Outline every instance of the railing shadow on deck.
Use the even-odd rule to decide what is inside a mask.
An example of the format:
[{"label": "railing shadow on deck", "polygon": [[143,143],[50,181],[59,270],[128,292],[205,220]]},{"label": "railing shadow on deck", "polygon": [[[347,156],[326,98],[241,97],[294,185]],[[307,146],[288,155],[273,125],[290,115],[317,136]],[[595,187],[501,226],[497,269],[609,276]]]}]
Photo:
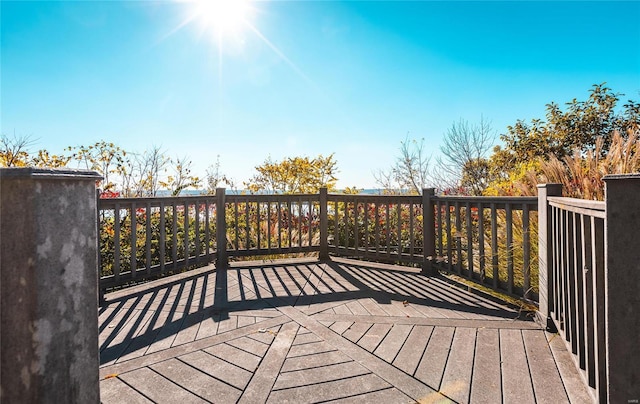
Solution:
[{"label": "railing shadow on deck", "polygon": [[[208,318],[216,322],[224,321],[235,312],[292,306],[303,306],[311,304],[350,301],[362,298],[371,298],[383,305],[395,300],[408,304],[492,317],[496,319],[513,319],[532,321],[529,317],[483,298],[483,305],[477,305],[472,300],[469,293],[450,284],[439,278],[427,278],[414,271],[382,269],[355,262],[311,261],[306,262],[249,264],[222,270],[210,270],[172,280],[167,279],[160,284],[145,288],[141,286],[135,288],[129,293],[125,290],[116,293],[100,311],[101,316],[111,309],[110,314],[100,322],[100,333],[111,330],[100,346],[102,364],[116,360],[125,353],[152,344],[162,332],[162,338],[172,338],[187,324],[196,323]],[[228,286],[230,282],[239,286],[235,289],[238,295],[229,299]],[[159,320],[162,308],[169,306],[165,321]],[[213,297],[209,285],[212,280],[215,284]],[[151,311],[154,315],[146,319],[144,314]],[[112,344],[117,337],[121,342]]]}]

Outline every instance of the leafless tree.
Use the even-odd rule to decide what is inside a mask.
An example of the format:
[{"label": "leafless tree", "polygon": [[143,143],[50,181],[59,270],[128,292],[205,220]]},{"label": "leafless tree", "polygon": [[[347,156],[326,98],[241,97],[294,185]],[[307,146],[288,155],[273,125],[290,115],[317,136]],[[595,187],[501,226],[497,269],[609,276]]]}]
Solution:
[{"label": "leafless tree", "polygon": [[192,163],[186,155],[182,157],[177,157],[169,161],[171,168],[172,174],[169,175],[166,181],[160,181],[160,185],[168,189],[173,196],[178,196],[184,190],[188,188],[197,188],[200,184],[201,180],[196,176],[192,175],[191,170]]},{"label": "leafless tree", "polygon": [[130,160],[129,171],[125,173],[123,183],[128,184],[129,189],[128,193],[136,197],[155,197],[160,186],[161,174],[166,168],[170,160],[159,146],[153,146],[142,154],[134,155],[134,158]]},{"label": "leafless tree", "polygon": [[221,172],[220,165],[220,157],[219,154],[216,158],[216,162],[208,167],[206,171],[206,180],[205,180],[207,188],[206,191],[209,194],[214,195],[216,190],[220,185],[222,183],[227,184],[231,189],[236,190],[236,186],[235,181],[227,176]]},{"label": "leafless tree", "polygon": [[463,188],[465,192],[478,196],[487,187],[486,155],[495,145],[496,133],[492,128],[490,122],[481,117],[479,124],[473,125],[462,119],[453,123],[445,135],[440,150],[441,154],[436,160],[436,167],[434,175],[439,188],[453,190]]},{"label": "leafless tree", "polygon": [[431,186],[433,182],[430,169],[431,155],[427,155],[424,145],[424,138],[419,141],[413,139],[409,140],[408,136],[402,143],[401,141],[400,154],[393,166],[386,171],[380,170],[374,174],[374,178],[377,184],[388,193],[410,193],[419,194],[423,188]]},{"label": "leafless tree", "polygon": [[30,150],[34,143],[34,140],[29,136],[17,136],[14,131],[12,138],[4,134],[0,135],[0,167],[16,167],[28,165]]}]

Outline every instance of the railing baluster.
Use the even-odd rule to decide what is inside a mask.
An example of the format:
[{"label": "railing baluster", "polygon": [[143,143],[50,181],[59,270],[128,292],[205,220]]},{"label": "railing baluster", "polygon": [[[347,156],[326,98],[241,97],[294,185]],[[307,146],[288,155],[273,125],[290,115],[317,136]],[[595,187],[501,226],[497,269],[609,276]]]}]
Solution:
[{"label": "railing baluster", "polygon": [[380,225],[379,210],[379,206],[378,202],[375,202],[374,207],[375,205],[375,257],[377,258],[379,257],[380,235],[380,228],[379,223]]},{"label": "railing baluster", "polygon": [[437,229],[438,239],[438,254],[439,258],[444,256],[443,247],[443,235],[442,212],[442,206],[443,206],[440,200],[439,199],[436,203],[437,209],[436,215],[438,231]]},{"label": "railing baluster", "polygon": [[117,201],[115,205],[114,216],[114,262],[113,273],[116,284],[120,279],[120,264],[121,252],[120,229],[120,205]]},{"label": "railing baluster", "polygon": [[491,242],[492,264],[492,273],[493,289],[498,290],[500,285],[499,280],[499,263],[498,248],[497,225],[497,208],[495,203],[491,203],[490,207],[491,211]]},{"label": "railing baluster", "polygon": [[137,218],[136,203],[132,202],[130,211],[131,229],[131,254],[130,258],[131,272],[131,278],[134,279],[136,278],[137,270]]},{"label": "railing baluster", "polygon": [[390,242],[391,231],[390,224],[391,226],[390,213],[390,205],[389,203],[385,203],[385,232],[386,238],[385,242],[386,246],[386,254],[388,259],[391,255]]},{"label": "railing baluster", "polygon": [[205,199],[204,205],[205,211],[205,249],[206,247],[205,254],[205,262],[207,263],[211,262],[210,255],[211,251],[210,250],[210,241],[211,243],[210,236],[210,204],[209,199]]},{"label": "railing baluster", "polygon": [[177,268],[177,226],[178,228],[177,221],[177,205],[175,201],[172,201],[172,213],[173,211],[172,218],[172,253],[173,269],[176,270]]},{"label": "railing baluster", "polygon": [[[409,239],[409,250],[410,260],[413,261],[414,257],[414,246],[415,242],[414,225],[414,215],[415,217],[414,210],[414,205],[413,203],[409,203]],[[435,261],[435,257],[433,257],[434,259]]]},{"label": "railing baluster", "polygon": [[581,271],[584,285],[582,294],[585,305],[584,315],[585,331],[585,367],[588,384],[592,387],[596,388],[595,353],[595,343],[594,308],[593,277],[593,263],[592,234],[593,230],[591,216],[582,216],[582,227],[583,251],[582,258],[584,269]]},{"label": "railing baluster", "polygon": [[359,223],[359,208],[360,204],[359,201],[355,195],[354,198],[354,225],[355,227],[354,232],[356,256],[360,256],[360,232],[361,234]]},{"label": "railing baluster", "polygon": [[159,259],[160,273],[163,274],[165,273],[166,247],[166,221],[165,202],[160,200],[160,215],[159,230]]},{"label": "railing baluster", "polygon": [[288,239],[288,247],[291,248],[292,246],[292,218],[291,199],[287,198],[287,219]]},{"label": "railing baluster", "polygon": [[604,220],[598,218],[592,217],[592,223],[593,235],[592,240],[593,262],[593,270],[592,274],[593,278],[594,308],[594,325],[596,332],[595,342],[596,346],[595,353],[595,364],[598,395],[601,402],[606,402],[607,392],[606,344],[605,325],[605,285],[604,238]]},{"label": "railing baluster", "polygon": [[302,245],[302,212],[301,205],[302,205],[301,201],[301,197],[298,197],[297,205],[298,209],[298,247],[300,248]]},{"label": "railing baluster", "polygon": [[583,294],[582,296],[583,287],[582,266],[583,268],[582,249],[583,244],[582,233],[582,219],[583,215],[575,213],[573,225],[574,243],[574,268],[573,266],[575,285],[574,291],[575,305],[575,315],[576,333],[575,338],[576,352],[578,356],[578,361],[580,368],[585,369],[584,335],[585,334],[584,313]]},{"label": "railing baluster", "polygon": [[369,244],[369,230],[368,226],[369,212],[369,204],[365,201],[363,202],[364,210],[364,216],[363,220],[364,224],[364,240],[365,256],[369,254],[370,245]]},{"label": "railing baluster", "polygon": [[523,296],[528,299],[531,297],[530,270],[530,252],[531,248],[530,241],[530,223],[529,206],[526,204],[522,204],[522,227],[523,241],[522,245],[523,251]]},{"label": "railing baluster", "polygon": [[150,275],[151,271],[151,238],[152,234],[151,229],[151,215],[152,215],[150,202],[147,202],[145,208],[145,225],[146,223],[145,230],[145,264],[147,275]]},{"label": "railing baluster", "polygon": [[333,241],[334,245],[334,250],[337,254],[338,250],[339,242],[339,203],[338,199],[334,199],[334,237]]},{"label": "railing baluster", "polygon": [[313,218],[313,203],[311,197],[309,197],[308,202],[308,216],[307,220],[308,228],[308,244],[310,248],[313,244],[312,236]]},{"label": "railing baluster", "polygon": [[485,284],[485,265],[486,263],[484,239],[484,216],[483,214],[484,208],[481,202],[478,202],[477,208],[478,222],[478,245],[479,261],[479,265],[480,283]]},{"label": "railing baluster", "polygon": [[272,210],[271,209],[271,202],[267,200],[267,249],[270,254],[272,246],[271,241],[272,236],[271,231],[271,214]]},{"label": "railing baluster", "polygon": [[282,205],[280,199],[277,204],[278,210],[278,249],[282,248]]},{"label": "railing baluster", "polygon": [[507,274],[508,278],[507,283],[507,289],[509,294],[513,294],[514,284],[514,269],[513,246],[513,222],[512,205],[508,201],[505,205],[506,219],[506,242],[507,248],[506,252],[507,258]]},{"label": "railing baluster", "polygon": [[398,251],[397,249],[398,259],[400,261],[402,261],[402,234],[401,230],[402,220],[402,215],[401,213],[402,205],[399,200],[396,206],[397,216],[397,245]]},{"label": "railing baluster", "polygon": [[239,250],[239,235],[240,231],[239,222],[239,202],[238,200],[234,200],[233,204],[234,210],[233,208],[234,216],[234,225],[235,251]]},{"label": "railing baluster", "polygon": [[195,250],[196,264],[199,264],[201,261],[201,251],[200,228],[200,202],[196,199],[194,206],[194,212],[195,218],[194,216],[195,236]]},{"label": "railing baluster", "polygon": [[245,226],[245,247],[246,251],[251,249],[250,230],[250,202],[248,198],[245,201],[245,222],[244,220]]},{"label": "railing baluster", "polygon": [[256,226],[257,224],[256,234],[257,242],[256,240],[257,245],[257,249],[261,249],[261,222],[260,207],[260,203],[258,200],[256,203]]},{"label": "railing baluster", "polygon": [[184,209],[184,249],[185,253],[184,262],[184,267],[188,269],[189,263],[189,259],[190,255],[189,248],[189,205],[186,200],[183,205]]},{"label": "railing baluster", "polygon": [[567,212],[567,221],[566,225],[567,235],[567,264],[566,268],[567,280],[567,295],[566,299],[567,309],[567,331],[568,340],[571,344],[571,349],[573,354],[577,354],[576,326],[575,322],[576,308],[574,304],[576,291],[575,286],[574,267],[575,263],[574,256],[574,212]]},{"label": "railing baluster", "polygon": [[457,200],[455,203],[455,221],[456,233],[455,237],[456,243],[456,270],[457,274],[462,275],[462,234],[461,211],[460,204]]},{"label": "railing baluster", "polygon": [[467,271],[468,278],[472,280],[474,277],[473,252],[473,244],[472,223],[471,206],[470,202],[466,202],[465,205],[466,234],[467,242]]},{"label": "railing baluster", "polygon": [[[452,242],[451,217],[451,205],[448,200],[445,204],[446,208],[445,217],[446,224],[447,244],[447,267],[448,271],[452,271],[453,266],[452,257],[453,256],[452,251],[452,246],[456,245]],[[423,217],[424,215],[424,206],[423,208]]]}]

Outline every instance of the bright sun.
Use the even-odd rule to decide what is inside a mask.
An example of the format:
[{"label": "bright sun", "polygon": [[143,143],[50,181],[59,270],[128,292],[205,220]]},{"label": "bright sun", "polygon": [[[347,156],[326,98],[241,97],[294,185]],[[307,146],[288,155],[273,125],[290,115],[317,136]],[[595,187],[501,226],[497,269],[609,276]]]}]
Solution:
[{"label": "bright sun", "polygon": [[203,31],[215,34],[219,38],[227,34],[237,33],[244,25],[249,24],[248,20],[249,14],[251,8],[248,0],[196,0],[192,5],[192,13],[194,19]]}]

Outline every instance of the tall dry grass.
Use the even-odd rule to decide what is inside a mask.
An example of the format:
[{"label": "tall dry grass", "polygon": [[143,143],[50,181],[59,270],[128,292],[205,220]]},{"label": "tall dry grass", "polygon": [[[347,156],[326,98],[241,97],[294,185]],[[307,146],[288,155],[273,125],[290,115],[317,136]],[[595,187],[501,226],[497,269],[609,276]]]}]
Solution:
[{"label": "tall dry grass", "polygon": [[621,174],[637,172],[640,170],[640,130],[630,131],[624,136],[617,131],[613,133],[609,149],[605,151],[605,137],[599,137],[596,142],[595,149],[584,152],[577,150],[573,154],[561,160],[553,156],[540,164],[540,172],[529,170],[521,181],[517,181],[514,186],[521,195],[536,196],[538,183],[559,183],[563,185],[563,196],[592,200],[604,200],[604,186],[603,177],[610,174]]}]

